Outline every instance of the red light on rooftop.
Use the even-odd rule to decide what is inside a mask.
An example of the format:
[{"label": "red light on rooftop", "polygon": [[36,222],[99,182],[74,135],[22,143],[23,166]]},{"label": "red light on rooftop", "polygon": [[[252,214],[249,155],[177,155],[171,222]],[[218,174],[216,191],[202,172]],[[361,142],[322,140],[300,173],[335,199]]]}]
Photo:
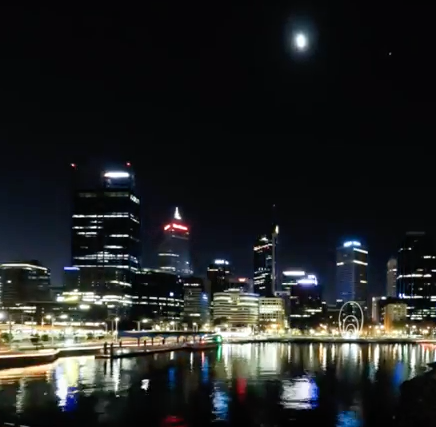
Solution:
[{"label": "red light on rooftop", "polygon": [[173,228],[185,231],[188,231],[188,227],[173,223],[172,226]]},{"label": "red light on rooftop", "polygon": [[131,163],[130,162],[126,162],[126,165],[127,167],[131,167]]},{"label": "red light on rooftop", "polygon": [[171,229],[169,228],[183,231],[188,231],[188,227],[174,223],[170,224],[167,224],[164,228],[165,231]]},{"label": "red light on rooftop", "polygon": [[75,163],[71,163],[71,167],[74,168],[78,167],[77,166]]}]

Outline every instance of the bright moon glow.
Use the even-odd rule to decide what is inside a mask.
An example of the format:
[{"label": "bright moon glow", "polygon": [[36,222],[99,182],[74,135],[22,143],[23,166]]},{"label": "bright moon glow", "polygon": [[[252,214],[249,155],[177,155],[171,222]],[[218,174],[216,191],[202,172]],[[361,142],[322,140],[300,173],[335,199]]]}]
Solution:
[{"label": "bright moon glow", "polygon": [[300,33],[295,36],[295,45],[297,49],[301,51],[306,49],[308,44],[308,41],[306,35]]}]

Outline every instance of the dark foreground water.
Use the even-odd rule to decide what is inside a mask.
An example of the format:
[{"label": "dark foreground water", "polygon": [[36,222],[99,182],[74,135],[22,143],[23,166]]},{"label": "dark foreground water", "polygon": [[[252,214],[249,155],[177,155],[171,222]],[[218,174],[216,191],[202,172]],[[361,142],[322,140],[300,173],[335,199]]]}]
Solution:
[{"label": "dark foreground water", "polygon": [[400,385],[405,380],[421,373],[426,363],[436,360],[435,348],[417,345],[299,344],[272,344],[223,345],[220,349],[193,354],[179,352],[132,359],[120,359],[112,362],[86,357],[60,359],[54,364],[22,369],[0,371],[0,415],[9,419],[18,415],[23,423],[38,426],[91,424],[165,426],[205,426],[209,425],[254,426],[317,425],[321,427],[390,426]]}]

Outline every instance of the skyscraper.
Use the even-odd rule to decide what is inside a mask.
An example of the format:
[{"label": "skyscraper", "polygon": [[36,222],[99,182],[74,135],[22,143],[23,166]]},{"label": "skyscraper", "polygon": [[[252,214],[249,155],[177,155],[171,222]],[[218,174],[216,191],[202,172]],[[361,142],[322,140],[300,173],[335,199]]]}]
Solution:
[{"label": "skyscraper", "polygon": [[[72,266],[80,269],[79,276],[80,292],[91,292],[100,297],[108,297],[111,303],[126,303],[126,296],[131,295],[136,273],[139,271],[140,249],[140,202],[135,190],[135,179],[129,163],[125,167],[114,170],[107,170],[101,173],[99,183],[94,185],[90,188],[76,188],[74,194],[72,232]],[[72,165],[78,175],[77,165]]]},{"label": "skyscraper", "polygon": [[351,301],[355,301],[365,306],[367,305],[368,292],[368,276],[367,272],[368,268],[368,252],[359,241],[348,241],[337,249],[336,258],[336,298],[345,302]]},{"label": "skyscraper", "polygon": [[388,261],[387,265],[386,290],[386,296],[391,297],[396,297],[397,293],[396,291],[397,269],[397,259],[393,257]]},{"label": "skyscraper", "polygon": [[193,274],[190,257],[190,239],[189,228],[183,222],[178,207],[176,207],[174,214],[170,222],[165,225],[163,230],[164,234],[158,253],[159,263],[159,269],[165,272],[175,274],[182,276],[188,276]]},{"label": "skyscraper", "polygon": [[273,296],[277,290],[279,290],[280,283],[279,277],[280,277],[278,269],[278,246],[279,226],[274,224],[272,235],[272,281],[271,286],[272,284],[272,290],[271,292]]},{"label": "skyscraper", "polygon": [[432,238],[424,232],[408,232],[402,242],[399,248],[398,255],[396,291],[399,298],[404,299],[408,306],[408,320],[412,321],[431,320],[436,320],[436,252],[434,242]]},{"label": "skyscraper", "polygon": [[255,243],[253,250],[254,252],[254,275],[253,284],[255,293],[263,297],[272,296],[274,291],[273,288],[273,243],[272,239],[265,235],[260,237]]},{"label": "skyscraper", "polygon": [[210,298],[213,293],[219,292],[223,292],[229,289],[230,286],[231,268],[229,261],[222,259],[217,259],[207,267],[207,281],[206,290]]}]

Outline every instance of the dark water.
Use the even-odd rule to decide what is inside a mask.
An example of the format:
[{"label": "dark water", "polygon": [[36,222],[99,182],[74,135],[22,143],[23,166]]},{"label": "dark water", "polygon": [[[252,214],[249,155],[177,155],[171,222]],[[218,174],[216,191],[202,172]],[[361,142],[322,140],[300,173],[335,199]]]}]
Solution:
[{"label": "dark water", "polygon": [[133,359],[123,359],[112,362],[86,357],[60,359],[54,364],[31,368],[0,371],[0,414],[10,419],[17,413],[22,422],[33,425],[58,425],[63,420],[72,420],[75,426],[79,423],[161,426],[166,425],[206,426],[210,424],[256,426],[307,425],[311,422],[323,427],[390,426],[400,384],[405,380],[422,372],[425,364],[436,359],[435,348],[417,345],[299,344],[247,344],[243,345],[225,345],[215,350],[193,354],[178,352]]}]

